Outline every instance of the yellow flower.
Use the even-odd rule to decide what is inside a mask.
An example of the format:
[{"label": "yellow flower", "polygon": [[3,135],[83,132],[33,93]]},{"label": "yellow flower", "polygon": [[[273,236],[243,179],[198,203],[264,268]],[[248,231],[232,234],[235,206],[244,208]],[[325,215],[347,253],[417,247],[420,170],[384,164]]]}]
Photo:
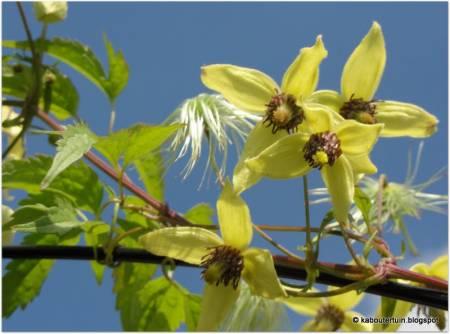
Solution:
[{"label": "yellow flower", "polygon": [[[22,136],[15,144],[13,148],[8,152],[7,158],[13,160],[19,160],[23,158],[25,154],[25,148],[24,137]],[[2,126],[2,130],[7,136],[8,140],[8,144],[12,143],[16,138],[22,131],[22,125],[15,125],[7,127]],[[13,109],[7,106],[2,106],[2,122],[9,121],[15,119],[19,116]]]},{"label": "yellow flower", "polygon": [[264,117],[263,121],[255,126],[254,130],[250,133],[233,176],[233,184],[237,192],[240,193],[259,181],[258,177],[250,172],[245,166],[244,161],[249,158],[256,156],[261,150],[288,134],[308,126],[307,124],[316,120],[314,112],[318,107],[316,103],[310,103],[308,98],[316,88],[319,76],[319,66],[323,59],[328,55],[320,36],[318,36],[315,44],[311,47],[303,48],[283,76],[281,87],[271,78],[265,74],[254,69],[224,64],[211,65],[202,67],[201,80],[207,87],[222,94],[227,100],[239,108]]},{"label": "yellow flower", "polygon": [[311,96],[311,100],[328,106],[332,109],[343,119],[354,119],[362,123],[370,124],[379,123],[384,124],[384,128],[381,133],[381,137],[390,137],[407,136],[419,138],[431,136],[437,129],[438,119],[417,105],[395,101],[373,100],[374,96],[382,77],[386,61],[386,52],[384,39],[381,26],[375,21],[368,33],[352,53],[344,67],[341,79],[341,94],[330,90],[317,91]]},{"label": "yellow flower", "polygon": [[286,296],[275,271],[271,253],[267,250],[256,248],[249,248],[252,238],[252,226],[250,213],[246,204],[234,191],[228,180],[217,202],[217,211],[222,239],[212,232],[205,229],[194,227],[177,227],[160,229],[149,233],[141,237],[140,241],[144,248],[154,254],[173,258],[204,267],[202,276],[206,283],[198,326],[199,331],[214,331],[225,317],[239,295],[239,284],[241,277],[245,280],[253,294],[268,298],[276,298]]},{"label": "yellow flower", "polygon": [[370,159],[369,154],[378,137],[383,126],[362,124],[352,120],[344,121],[335,126],[328,112],[317,110],[315,114],[323,120],[311,126],[312,134],[306,133],[299,133],[282,138],[264,150],[254,158],[246,160],[246,165],[253,173],[270,178],[277,179],[295,178],[307,174],[313,168],[319,169],[330,194],[336,221],[346,222],[349,209],[353,201],[355,179],[357,174],[361,173],[368,174],[375,173],[377,169]]},{"label": "yellow flower", "polygon": [[[372,331],[372,325],[360,322],[362,315],[356,312],[351,311],[355,306],[359,304],[363,297],[363,294],[357,294],[354,290],[346,293],[335,296],[324,298],[294,297],[282,298],[281,301],[294,311],[304,315],[310,316],[315,318],[305,323],[302,331],[335,331],[339,330],[355,332]],[[358,322],[353,321],[354,317],[358,319]]]},{"label": "yellow flower", "polygon": [[[448,280],[448,255],[443,255],[434,260],[430,265],[423,263],[418,263],[412,266],[409,270],[425,275],[435,277],[446,280]],[[408,302],[400,300],[393,300],[394,304],[392,313],[392,317],[399,318],[397,319],[404,318],[409,314],[415,304]],[[396,331],[400,327],[401,323],[393,323],[389,324],[374,324],[374,331],[390,331],[388,332]],[[380,305],[377,311],[377,317],[382,317],[382,310]],[[417,283],[413,283],[406,281],[398,280],[401,282],[409,285],[411,284],[418,285]],[[437,324],[441,330],[442,324],[445,328],[445,323],[441,324]],[[435,312],[441,312],[443,311],[432,309]],[[445,317],[441,321],[445,322]],[[435,316],[437,314],[432,314]]]}]

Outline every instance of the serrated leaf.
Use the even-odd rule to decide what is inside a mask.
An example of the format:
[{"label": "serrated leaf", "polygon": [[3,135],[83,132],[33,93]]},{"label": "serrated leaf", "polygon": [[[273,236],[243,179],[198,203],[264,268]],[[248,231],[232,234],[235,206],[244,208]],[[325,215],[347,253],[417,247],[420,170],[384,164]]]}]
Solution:
[{"label": "serrated leaf", "polygon": [[137,124],[129,128],[120,130],[105,137],[100,137],[94,147],[107,158],[110,163],[117,167],[120,160],[123,159],[123,167],[125,168],[130,164],[145,157],[150,153],[162,145],[180,126],[176,124],[167,126]]},{"label": "serrated leaf", "polygon": [[12,160],[4,162],[3,167],[3,176],[2,180],[4,189],[20,189],[25,191],[32,195],[35,199],[39,198],[38,202],[55,204],[55,196],[64,196],[72,201],[78,208],[86,210],[92,213],[97,213],[101,205],[103,194],[103,186],[99,181],[96,173],[82,161],[77,162],[69,167],[56,177],[49,187],[41,192],[40,184],[50,167],[52,162],[51,157],[39,155],[22,160]]},{"label": "serrated leaf", "polygon": [[201,300],[202,300],[200,296],[192,294],[186,294],[184,303],[185,309],[185,321],[188,331],[192,332],[196,330],[199,317],[201,309]]},{"label": "serrated leaf", "polygon": [[[11,221],[7,225],[15,231],[19,232],[34,233],[40,233],[44,234],[51,233],[61,235],[63,235],[72,230],[80,228],[81,224],[77,217],[75,209],[73,207],[68,201],[58,198],[57,201],[57,206],[48,208],[44,211],[41,211],[35,216],[26,215],[21,212],[25,211],[36,210],[36,207],[40,207],[39,203],[34,206],[29,205],[22,209],[17,210],[18,215],[14,214]],[[45,213],[42,216],[41,213]]]},{"label": "serrated leaf", "polygon": [[109,65],[109,73],[108,78],[106,83],[106,89],[111,102],[115,102],[114,101],[128,83],[129,69],[124,57],[121,51],[115,52],[111,43],[104,34],[104,39],[105,45],[107,52],[108,61]]},{"label": "serrated leaf", "polygon": [[[63,62],[71,67],[84,76],[93,83],[105,93],[108,95],[105,85],[106,79],[105,73],[100,62],[92,50],[87,46],[77,41],[68,39],[59,38],[55,38],[51,40],[41,41],[38,43],[38,47],[49,55]],[[9,40],[2,42],[2,45],[7,48],[13,48],[25,50],[30,50],[28,41],[13,41]]]},{"label": "serrated leaf", "polygon": [[213,217],[215,212],[213,208],[212,209],[208,203],[199,203],[187,211],[184,215],[185,218],[189,221],[195,224],[204,225],[212,225],[213,223]]},{"label": "serrated leaf", "polygon": [[180,289],[170,282],[165,277],[161,277],[147,283],[139,293],[138,297],[141,304],[146,306],[138,325],[138,331],[175,331],[181,324],[184,320],[184,296]]},{"label": "serrated leaf", "polygon": [[68,126],[62,134],[62,138],[57,141],[57,152],[50,168],[43,180],[41,184],[41,189],[47,188],[54,179],[63,171],[76,161],[82,158],[85,153],[89,151],[92,146],[96,141],[96,137],[85,124],[77,124],[72,126]]},{"label": "serrated leaf", "polygon": [[[53,115],[60,120],[64,120],[77,114],[79,99],[78,93],[75,87],[69,78],[61,73],[56,68],[48,69],[47,70],[52,73],[54,79],[51,84],[51,93],[49,97],[50,103],[49,107]],[[12,96],[21,99],[25,99],[31,88],[33,77],[31,67],[21,64],[21,72],[14,72],[11,65],[7,64],[3,64],[2,89],[3,95]],[[45,104],[44,97],[41,97],[39,101],[39,105],[43,110]]]},{"label": "serrated leaf", "polygon": [[139,175],[140,180],[144,183],[145,188],[150,195],[155,198],[161,201],[164,201],[164,172],[163,159],[160,151],[155,151],[150,154],[142,159],[136,160],[134,164]]},{"label": "serrated leaf", "polygon": [[[8,319],[19,307],[23,309],[38,296],[43,285],[54,263],[54,260],[21,260],[12,260],[6,267],[5,275],[3,277],[2,285],[3,289],[2,300],[3,317]],[[76,245],[79,240],[79,235],[62,239],[55,235],[50,235],[32,234],[24,238],[23,245]]]}]

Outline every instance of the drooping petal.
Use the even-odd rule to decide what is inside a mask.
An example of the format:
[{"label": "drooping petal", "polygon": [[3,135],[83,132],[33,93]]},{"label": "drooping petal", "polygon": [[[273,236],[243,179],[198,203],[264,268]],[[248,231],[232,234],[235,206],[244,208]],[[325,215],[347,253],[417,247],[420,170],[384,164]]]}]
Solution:
[{"label": "drooping petal", "polygon": [[382,124],[375,124],[373,125],[363,124],[353,120],[346,120],[338,125],[336,129],[336,133],[340,141],[342,150],[344,154],[349,154],[358,155],[364,153],[369,153],[378,139],[379,135],[382,130],[383,126]]},{"label": "drooping petal", "polygon": [[304,110],[305,119],[299,128],[299,132],[307,132],[312,134],[327,131],[333,127],[334,121],[335,116],[341,117],[338,115],[325,105],[314,103],[308,101],[302,104],[303,112]]},{"label": "drooping petal", "polygon": [[[362,315],[356,312],[350,311],[345,311],[344,321],[340,328],[342,331],[351,332],[368,332],[372,331],[373,325],[369,323],[364,323],[361,321]],[[358,322],[354,321],[354,319],[358,319]]]},{"label": "drooping petal", "polygon": [[331,90],[320,90],[315,92],[308,98],[308,102],[316,103],[320,104],[325,105],[330,108],[335,112],[339,114],[341,108],[345,101],[344,97],[342,95],[335,91]]},{"label": "drooping petal", "polygon": [[439,257],[435,260],[432,263],[430,267],[430,275],[443,279],[448,280],[448,255],[444,255]]},{"label": "drooping petal", "polygon": [[233,187],[229,181],[227,181],[217,202],[217,212],[220,229],[225,244],[229,245],[241,250],[247,248],[252,239],[253,232],[251,218],[249,208],[243,199],[234,191]]},{"label": "drooping petal", "polygon": [[310,135],[298,133],[283,138],[267,148],[256,157],[246,161],[246,166],[255,173],[269,178],[280,179],[284,179],[296,177],[304,175],[310,171],[310,167],[304,158],[302,150]]},{"label": "drooping petal", "polygon": [[207,332],[216,331],[218,327],[225,318],[233,305],[239,296],[239,288],[235,290],[231,285],[226,286],[220,285],[217,286],[205,283],[205,285],[201,308],[201,310],[197,327],[197,331]]},{"label": "drooping petal", "polygon": [[150,232],[140,237],[139,241],[145,249],[155,255],[164,256],[184,261],[193,264],[199,265],[203,256],[207,254],[208,248],[221,245],[223,242],[216,234],[205,229],[194,227],[169,227]]},{"label": "drooping petal", "polygon": [[[360,303],[365,294],[361,293],[359,294],[355,291],[351,291],[346,293],[345,293],[334,296],[328,297],[328,302],[338,307],[342,310],[350,310]],[[327,291],[331,291],[335,289],[336,288],[329,287]]]},{"label": "drooping petal", "polygon": [[361,98],[366,101],[372,100],[382,77],[386,61],[386,52],[384,39],[381,27],[377,22],[374,22],[370,30],[353,52],[347,61],[344,67],[341,80],[341,90],[344,97],[347,101],[353,96],[353,98]]},{"label": "drooping petal", "polygon": [[251,171],[245,164],[245,160],[254,158],[266,148],[282,138],[287,136],[287,131],[279,131],[273,134],[271,130],[261,122],[255,125],[255,126],[248,136],[240,157],[233,174],[233,184],[235,191],[239,194],[241,193],[255,184],[261,179],[261,175]]},{"label": "drooping petal", "polygon": [[346,222],[348,218],[347,216],[354,197],[354,175],[350,164],[344,155],[341,155],[332,166],[325,165],[321,170],[322,177],[329,191],[333,208],[334,215],[337,221],[342,222]]},{"label": "drooping petal", "polygon": [[326,301],[322,298],[298,297],[289,297],[285,298],[280,299],[284,304],[297,313],[314,317],[319,310]]},{"label": "drooping petal", "polygon": [[242,273],[242,276],[249,286],[252,293],[266,298],[278,298],[287,296],[281,285],[274,267],[274,263],[270,252],[264,249],[250,248],[242,253],[244,260],[244,269]]},{"label": "drooping petal", "polygon": [[287,70],[284,75],[281,88],[283,92],[290,94],[298,99],[305,98],[312,94],[317,85],[319,76],[319,66],[323,59],[326,58],[328,53],[324,46],[321,35],[319,35],[316,40],[314,46],[301,49],[299,54]]},{"label": "drooping petal", "polygon": [[203,66],[201,69],[201,79],[205,86],[223,95],[226,99],[237,107],[247,111],[260,114],[265,112],[267,108],[266,105],[276,93],[278,86],[269,76],[255,69],[248,68],[225,64],[217,64],[215,65]]},{"label": "drooping petal", "polygon": [[384,124],[384,128],[381,132],[381,136],[386,137],[392,137],[407,136],[417,138],[429,137],[437,131],[437,125],[439,122],[437,118],[417,105],[393,101],[381,101],[376,103],[376,112],[375,117],[378,122]]},{"label": "drooping petal", "polygon": [[[394,308],[390,317],[398,319],[405,318],[410,312],[414,304],[400,300],[394,300],[395,304]],[[378,324],[374,324],[373,329],[374,331],[379,332],[383,331],[384,332],[395,332],[400,327],[401,323]],[[381,309],[381,304],[377,310],[375,317],[379,318],[383,317]]]}]

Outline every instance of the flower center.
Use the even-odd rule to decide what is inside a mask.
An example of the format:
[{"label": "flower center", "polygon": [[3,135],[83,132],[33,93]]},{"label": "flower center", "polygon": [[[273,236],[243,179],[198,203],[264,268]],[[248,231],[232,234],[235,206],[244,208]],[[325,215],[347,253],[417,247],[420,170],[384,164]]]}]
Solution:
[{"label": "flower center", "polygon": [[304,114],[303,109],[296,104],[296,100],[294,96],[289,94],[280,93],[272,97],[272,98],[268,104],[266,104],[267,108],[266,115],[263,123],[265,124],[268,123],[267,127],[272,126],[272,133],[276,133],[279,129],[285,129],[289,134],[293,132],[297,131],[298,125],[302,123],[304,119]]},{"label": "flower center", "polygon": [[349,101],[345,102],[341,108],[339,113],[346,119],[353,119],[361,123],[368,124],[373,124],[377,123],[375,118],[376,110],[375,100],[369,101],[364,101],[363,99],[359,98],[354,99],[352,95]]},{"label": "flower center", "polygon": [[342,153],[340,146],[340,142],[335,133],[327,131],[325,132],[317,133],[310,136],[308,141],[303,148],[304,158],[312,168],[317,168],[321,169],[326,164],[332,166],[337,159]]},{"label": "flower center", "polygon": [[202,272],[202,276],[205,281],[210,284],[214,284],[217,286],[221,283],[226,287],[230,282],[235,290],[237,288],[239,283],[244,264],[243,258],[239,250],[233,247],[224,245],[222,246],[212,247],[210,252],[202,258],[201,266],[205,268]]},{"label": "flower center", "polygon": [[340,328],[344,321],[345,316],[344,311],[337,307],[331,304],[324,304],[318,311],[315,318],[315,330],[320,331],[336,331]]}]

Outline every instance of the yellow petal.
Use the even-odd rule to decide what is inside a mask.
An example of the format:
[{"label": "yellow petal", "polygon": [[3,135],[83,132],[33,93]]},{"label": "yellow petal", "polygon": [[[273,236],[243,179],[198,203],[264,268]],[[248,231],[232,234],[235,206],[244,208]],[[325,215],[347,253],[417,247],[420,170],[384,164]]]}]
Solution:
[{"label": "yellow petal", "polygon": [[[395,304],[394,309],[391,316],[393,318],[399,318],[397,319],[405,318],[410,312],[414,304],[400,300],[396,300]],[[374,331],[378,332],[382,331],[387,332],[392,332],[396,331],[400,327],[401,323],[391,323],[389,324],[374,324],[373,329]],[[381,304],[377,310],[375,317],[380,318],[382,317],[381,308]]]},{"label": "yellow petal", "polygon": [[[345,311],[344,321],[340,328],[342,331],[351,332],[368,332],[372,331],[373,325],[371,324],[366,323],[362,323],[361,320],[362,315],[356,312],[350,311]],[[356,318],[354,319],[358,318],[358,322],[357,322],[352,319]]]},{"label": "yellow petal", "polygon": [[197,327],[197,331],[207,332],[216,331],[220,324],[225,318],[233,305],[239,297],[239,289],[234,289],[231,285],[225,286],[221,285],[215,286],[216,285],[205,284],[205,285],[200,314]]},{"label": "yellow petal", "polygon": [[299,54],[289,67],[284,75],[282,82],[282,91],[292,95],[298,99],[305,98],[312,94],[315,89],[316,88],[319,76],[319,66],[322,61],[326,57],[328,53],[324,46],[321,35],[316,38],[316,43],[311,47],[302,48]]},{"label": "yellow petal", "polygon": [[384,128],[381,133],[381,136],[386,137],[392,137],[407,136],[417,138],[429,137],[437,131],[437,125],[439,122],[437,118],[420,107],[413,104],[391,101],[381,101],[376,103],[376,112],[375,117],[378,123],[384,124]]},{"label": "yellow petal", "polygon": [[193,264],[200,265],[202,257],[208,253],[208,248],[221,245],[223,242],[216,234],[205,229],[194,227],[174,227],[172,228],[164,228],[150,232],[140,237],[139,241],[146,250],[155,255],[164,256],[180,260]]},{"label": "yellow petal", "polygon": [[[13,148],[9,152],[7,156],[8,159],[18,160],[23,158],[25,154],[25,146],[24,137],[22,136],[15,144]],[[16,137],[20,134],[22,130],[22,126],[18,125],[8,127],[2,127],[2,131],[7,135],[8,141],[8,145],[14,141]],[[16,118],[20,115],[11,108],[7,106],[2,106],[2,116],[1,114],[2,123],[7,120],[11,120]]]},{"label": "yellow petal", "polygon": [[346,100],[349,100],[353,95],[353,98],[361,98],[366,101],[372,100],[382,77],[386,61],[386,52],[383,34],[380,25],[375,21],[370,30],[353,52],[344,67],[341,80],[341,90]]},{"label": "yellow petal", "polygon": [[360,123],[353,120],[346,120],[338,125],[336,129],[336,133],[341,145],[341,148],[344,154],[350,154],[357,155],[370,152],[378,139],[379,135],[382,130],[383,126],[382,124],[369,125]]},{"label": "yellow petal", "polygon": [[235,191],[239,194],[241,193],[255,184],[261,179],[261,175],[251,171],[245,164],[245,160],[253,158],[257,156],[263,150],[278,140],[288,135],[286,131],[279,131],[273,134],[270,128],[268,128],[260,121],[253,129],[248,136],[240,157],[233,174],[233,184]]},{"label": "yellow petal", "polygon": [[[365,294],[361,293],[359,294],[355,291],[349,291],[351,292],[344,293],[339,295],[333,296],[327,298],[329,303],[333,304],[343,310],[350,310],[360,303]],[[335,287],[329,287],[328,290],[329,291],[336,289]]]},{"label": "yellow petal", "polygon": [[346,159],[350,162],[355,178],[355,183],[361,178],[361,174],[373,174],[377,172],[377,168],[370,159],[369,154],[367,153],[363,153],[359,154],[346,154]]},{"label": "yellow petal", "polygon": [[244,200],[233,190],[233,187],[229,181],[227,181],[217,202],[217,213],[222,236],[225,244],[229,245],[241,250],[247,248],[251,241],[253,233],[250,212],[248,207]]},{"label": "yellow petal", "polygon": [[256,157],[248,160],[246,162],[247,167],[255,173],[269,178],[280,179],[292,178],[304,175],[311,170],[304,158],[302,150],[304,145],[310,136],[306,134],[298,133],[283,138],[267,148]]},{"label": "yellow petal", "polygon": [[341,155],[332,166],[325,165],[321,170],[322,177],[329,191],[333,208],[334,215],[337,221],[342,222],[346,222],[348,218],[348,212],[352,203],[354,195],[354,178],[351,166],[345,156]]},{"label": "yellow petal", "polygon": [[330,108],[335,112],[339,114],[341,108],[345,101],[344,97],[337,92],[336,91],[328,90],[320,90],[315,92],[308,98],[308,102],[311,102],[320,104],[325,105]]},{"label": "yellow petal", "polygon": [[438,257],[435,261],[432,262],[430,269],[430,275],[443,279],[448,280],[448,255]]},{"label": "yellow petal", "polygon": [[212,65],[201,67],[201,79],[205,86],[220,93],[229,101],[237,107],[250,112],[259,113],[265,113],[267,107],[265,106],[271,99],[275,95],[278,88],[277,84],[267,75],[259,71],[254,69],[224,64]]},{"label": "yellow petal", "polygon": [[280,300],[287,306],[294,311],[300,314],[306,315],[314,317],[319,310],[326,301],[322,298],[298,297],[287,297]]},{"label": "yellow petal", "polygon": [[271,253],[267,250],[263,249],[251,248],[243,252],[244,264],[244,269],[242,273],[243,278],[247,282],[252,293],[267,298],[272,298],[286,297],[287,295],[282,287],[275,270]]},{"label": "yellow petal", "polygon": [[333,127],[334,121],[335,116],[341,117],[338,115],[325,105],[314,103],[308,102],[302,103],[302,107],[304,111],[305,119],[303,123],[299,126],[299,132],[307,132],[312,134],[327,131]]}]

